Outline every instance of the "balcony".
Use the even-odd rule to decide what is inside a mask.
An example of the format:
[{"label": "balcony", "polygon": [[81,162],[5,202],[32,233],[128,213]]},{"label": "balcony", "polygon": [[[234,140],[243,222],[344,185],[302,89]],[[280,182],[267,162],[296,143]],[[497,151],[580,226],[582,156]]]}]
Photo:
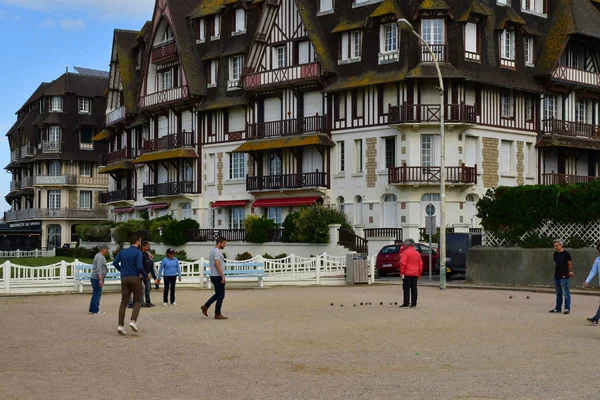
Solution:
[{"label": "balcony", "polygon": [[183,86],[169,89],[147,95],[140,98],[138,104],[140,109],[146,109],[154,107],[163,106],[173,103],[186,100],[190,98],[188,86]]},{"label": "balcony", "polygon": [[559,66],[552,72],[552,78],[557,80],[599,88],[600,86],[600,73],[584,71],[584,70],[577,69],[564,66]]},{"label": "balcony", "polygon": [[[441,105],[422,104],[418,105],[406,105],[392,106],[389,107],[388,124],[423,123],[439,123],[441,118]],[[446,123],[466,123],[471,124],[476,123],[476,107],[473,105],[459,104],[447,104],[444,118]]]},{"label": "balcony", "polygon": [[173,39],[153,47],[152,52],[152,62],[156,64],[157,63],[164,63],[176,60],[178,56],[176,41]]},{"label": "balcony", "polygon": [[31,157],[35,156],[36,152],[36,148],[30,145],[25,145],[21,147],[20,157],[22,158]]},{"label": "balcony", "polygon": [[[410,167],[405,164],[403,166],[390,168],[388,170],[388,184],[439,184],[441,176],[441,167],[434,167],[422,166]],[[445,180],[447,184],[477,184],[477,166],[471,167],[466,167],[463,163],[460,167],[446,167],[446,173]]]},{"label": "balcony", "polygon": [[299,135],[306,133],[319,132],[327,132],[327,122],[326,117],[317,115],[315,116],[293,119],[274,121],[270,122],[256,123],[247,125],[247,130],[246,134],[248,139],[260,139],[280,136]]},{"label": "balcony", "polygon": [[132,149],[128,148],[124,148],[104,155],[103,161],[107,164],[108,164],[124,160],[128,160],[133,158],[133,153]]},{"label": "balcony", "polygon": [[542,120],[542,132],[549,134],[556,134],[589,138],[600,138],[600,126],[590,124],[553,119]]},{"label": "balcony", "polygon": [[130,189],[123,189],[119,190],[100,193],[100,198],[99,200],[101,204],[105,204],[114,202],[127,201],[134,201],[136,198],[134,190]]},{"label": "balcony", "polygon": [[542,185],[555,185],[583,183],[588,183],[600,180],[600,177],[588,176],[570,175],[566,174],[550,173],[543,173],[542,176]]},{"label": "balcony", "polygon": [[34,186],[34,181],[33,177],[29,176],[30,177],[23,177],[20,183],[20,189],[30,188]]},{"label": "balcony", "polygon": [[214,242],[218,236],[224,237],[228,242],[237,241],[242,241],[242,242],[246,240],[246,229],[194,229],[192,230],[185,230],[184,233],[189,242]]},{"label": "balcony", "polygon": [[270,190],[291,189],[298,189],[320,187],[327,187],[327,174],[324,172],[318,172],[278,175],[258,176],[252,177],[248,176],[246,179],[246,191]]},{"label": "balcony", "polygon": [[20,149],[15,150],[11,151],[10,159],[11,163],[16,161],[20,159]]},{"label": "balcony", "polygon": [[153,152],[163,150],[174,149],[186,147],[194,147],[194,132],[183,132],[179,133],[171,134],[157,139],[145,140],[143,144],[142,153]]},{"label": "balcony", "polygon": [[5,221],[15,221],[33,219],[81,219],[85,220],[89,219],[102,220],[107,220],[108,216],[106,210],[92,209],[76,209],[58,208],[54,209],[42,208],[37,209],[29,209],[5,212],[4,215]]},{"label": "balcony", "polygon": [[478,52],[465,51],[465,59],[471,61],[480,62],[481,60],[481,54]]},{"label": "balcony", "polygon": [[50,175],[36,175],[34,181],[34,185],[41,186],[46,186],[73,185],[77,185],[77,176],[73,175],[56,175],[58,176]]},{"label": "balcony", "polygon": [[143,196],[146,197],[169,196],[185,194],[191,194],[195,192],[195,182],[191,181],[181,181],[179,182],[171,182],[155,184],[145,185],[143,187]]},{"label": "balcony", "polygon": [[502,58],[500,60],[500,66],[503,68],[511,69],[515,69],[516,64],[514,59],[510,59]]},{"label": "balcony", "polygon": [[61,142],[59,141],[43,141],[42,144],[42,152],[45,153],[60,153],[61,151]]},{"label": "balcony", "polygon": [[11,181],[10,184],[10,189],[11,193],[13,191],[19,190],[21,187],[21,182],[19,181]]},{"label": "balcony", "polygon": [[321,75],[320,65],[317,61],[312,63],[293,66],[267,71],[247,74],[244,78],[244,86],[246,90],[267,89],[292,85],[296,83],[300,83],[306,85],[308,81],[312,80],[317,81]]},{"label": "balcony", "polygon": [[106,113],[105,122],[106,122],[106,126],[110,126],[122,121],[126,118],[126,108],[125,106],[121,106],[121,107]]},{"label": "balcony", "polygon": [[[447,44],[434,44],[429,46],[434,54],[438,62],[448,62],[448,48]],[[432,55],[427,48],[427,46],[421,45],[420,48],[420,62],[434,62]]]}]

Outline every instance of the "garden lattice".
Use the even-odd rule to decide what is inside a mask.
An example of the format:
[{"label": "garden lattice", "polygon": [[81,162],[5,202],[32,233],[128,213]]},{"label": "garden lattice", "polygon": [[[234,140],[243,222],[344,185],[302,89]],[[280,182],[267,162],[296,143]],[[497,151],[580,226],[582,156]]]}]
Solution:
[{"label": "garden lattice", "polygon": [[[600,242],[600,221],[594,221],[586,224],[574,223],[563,223],[551,221],[546,221],[536,228],[524,234],[519,237],[519,242],[523,241],[533,236],[567,240],[570,238],[576,238],[584,242],[594,244]],[[492,247],[504,247],[515,246],[500,232],[490,231],[483,229],[483,246]]]}]

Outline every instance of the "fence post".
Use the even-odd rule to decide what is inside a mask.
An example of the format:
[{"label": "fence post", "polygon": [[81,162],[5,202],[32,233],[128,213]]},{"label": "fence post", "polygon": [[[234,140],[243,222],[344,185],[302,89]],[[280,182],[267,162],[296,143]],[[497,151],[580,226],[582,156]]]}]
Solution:
[{"label": "fence post", "polygon": [[324,254],[322,255],[317,255],[316,258],[315,266],[316,268],[316,284],[319,285],[320,285],[320,274],[321,266],[324,264],[323,259]]},{"label": "fence post", "polygon": [[295,280],[296,278],[296,257],[294,253],[292,253],[290,258],[292,271],[292,279]]},{"label": "fence post", "polygon": [[204,277],[204,264],[203,259],[202,257],[199,261],[200,265],[199,266],[199,276],[201,287],[202,288],[206,287],[205,286]]},{"label": "fence post", "polygon": [[4,288],[5,293],[10,293],[10,285],[11,275],[12,269],[10,261],[6,261],[3,265],[3,270]]},{"label": "fence post", "polygon": [[20,251],[18,248],[16,251],[16,258],[20,258]]},{"label": "fence post", "polygon": [[370,276],[368,282],[369,285],[374,283],[375,275],[375,268],[376,256],[370,256],[369,259],[369,272]]},{"label": "fence post", "polygon": [[60,280],[62,284],[66,283],[66,274],[67,276],[66,269],[66,263],[63,259],[63,261],[61,261],[60,270]]}]

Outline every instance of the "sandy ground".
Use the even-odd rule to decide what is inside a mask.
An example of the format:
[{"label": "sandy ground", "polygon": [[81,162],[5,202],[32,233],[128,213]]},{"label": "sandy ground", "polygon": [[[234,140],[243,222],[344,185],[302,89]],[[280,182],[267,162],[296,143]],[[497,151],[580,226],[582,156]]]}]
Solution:
[{"label": "sandy ground", "polygon": [[[552,294],[483,290],[421,288],[419,306],[409,310],[390,306],[390,302],[400,302],[399,286],[377,285],[342,287],[287,287],[228,291],[223,313],[231,318],[225,322],[203,317],[198,308],[211,293],[206,290],[180,290],[176,298],[180,306],[143,309],[139,321],[140,332],[123,337],[116,335],[118,293],[104,293],[101,306],[108,314],[96,317],[88,314],[89,295],[82,294],[0,298],[0,337],[3,345],[0,360],[0,399],[208,399],[599,399],[597,347],[600,343],[600,327],[592,327],[584,318],[593,315],[598,305],[598,296],[574,296],[571,315],[548,314],[555,302]],[[359,302],[373,302],[371,306],[359,306]],[[154,301],[158,304],[159,295],[153,290]]]}]

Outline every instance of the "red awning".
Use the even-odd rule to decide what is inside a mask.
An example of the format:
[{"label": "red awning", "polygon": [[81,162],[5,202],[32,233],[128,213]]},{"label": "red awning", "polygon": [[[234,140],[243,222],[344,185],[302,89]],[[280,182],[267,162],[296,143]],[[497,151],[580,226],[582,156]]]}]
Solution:
[{"label": "red awning", "polygon": [[113,211],[113,213],[117,214],[124,213],[130,213],[133,211],[133,207],[126,207],[124,208],[115,208]]},{"label": "red awning", "polygon": [[252,207],[266,207],[284,207],[305,206],[314,204],[321,197],[300,197],[298,198],[286,198],[264,199],[260,199],[253,202]]},{"label": "red awning", "polygon": [[158,210],[165,209],[169,207],[169,203],[161,203],[157,204],[153,204],[148,207],[149,210]]},{"label": "red awning", "polygon": [[215,202],[211,204],[211,208],[230,207],[238,207],[245,206],[248,200],[227,200],[225,201],[215,201]]}]

